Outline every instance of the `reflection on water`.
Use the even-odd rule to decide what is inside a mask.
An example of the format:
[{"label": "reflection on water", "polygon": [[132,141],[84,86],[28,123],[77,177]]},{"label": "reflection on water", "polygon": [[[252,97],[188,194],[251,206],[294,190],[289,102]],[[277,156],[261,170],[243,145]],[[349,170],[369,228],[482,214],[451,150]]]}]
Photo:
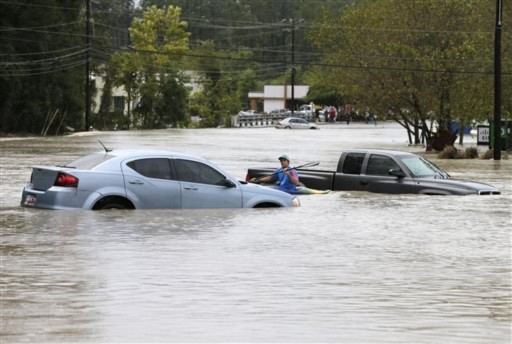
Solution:
[{"label": "reflection on water", "polygon": [[100,148],[97,139],[114,148],[127,147],[167,149],[204,156],[242,179],[248,167],[276,165],[276,157],[283,152],[289,153],[296,164],[320,160],[322,169],[335,168],[340,149],[352,147],[381,147],[415,151],[419,148],[407,147],[402,130],[392,125],[377,128],[330,126],[317,131],[285,132],[268,129],[169,130],[146,132],[124,132],[68,137],[1,141],[2,152],[1,257],[1,342],[331,342],[510,343],[511,311],[511,161],[434,161],[454,177],[472,179],[497,186],[504,194],[496,197],[434,197],[343,192],[301,197],[301,209],[212,210],[80,211],[45,211],[19,208],[21,189],[30,177],[30,166],[40,164],[58,165]]}]

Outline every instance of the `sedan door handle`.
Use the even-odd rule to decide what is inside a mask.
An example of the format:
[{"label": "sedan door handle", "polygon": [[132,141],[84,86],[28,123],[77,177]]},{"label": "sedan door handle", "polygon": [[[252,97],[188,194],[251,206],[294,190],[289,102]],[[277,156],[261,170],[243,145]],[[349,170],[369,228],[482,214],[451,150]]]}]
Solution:
[{"label": "sedan door handle", "polygon": [[144,184],[144,182],[140,180],[130,180],[129,183],[131,184],[140,185]]},{"label": "sedan door handle", "polygon": [[194,186],[184,186],[184,189],[187,190],[191,190],[195,191],[199,189],[198,188]]},{"label": "sedan door handle", "polygon": [[360,185],[367,186],[368,184],[368,182],[366,181],[360,181]]}]

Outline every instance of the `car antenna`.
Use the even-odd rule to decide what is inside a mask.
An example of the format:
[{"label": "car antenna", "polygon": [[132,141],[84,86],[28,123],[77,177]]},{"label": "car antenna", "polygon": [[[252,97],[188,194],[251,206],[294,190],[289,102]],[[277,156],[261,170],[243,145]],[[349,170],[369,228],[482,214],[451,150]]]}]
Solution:
[{"label": "car antenna", "polygon": [[112,149],[108,148],[99,140],[98,140],[101,145],[102,145],[105,150],[106,154],[107,153],[112,151]]}]

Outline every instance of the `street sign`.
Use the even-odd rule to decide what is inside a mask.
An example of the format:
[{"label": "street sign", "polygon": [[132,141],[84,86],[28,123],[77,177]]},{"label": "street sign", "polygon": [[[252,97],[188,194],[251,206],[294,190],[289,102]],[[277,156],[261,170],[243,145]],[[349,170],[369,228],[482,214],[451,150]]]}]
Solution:
[{"label": "street sign", "polygon": [[488,126],[481,125],[477,126],[477,144],[480,145],[489,145],[490,135],[490,130],[489,126]]}]

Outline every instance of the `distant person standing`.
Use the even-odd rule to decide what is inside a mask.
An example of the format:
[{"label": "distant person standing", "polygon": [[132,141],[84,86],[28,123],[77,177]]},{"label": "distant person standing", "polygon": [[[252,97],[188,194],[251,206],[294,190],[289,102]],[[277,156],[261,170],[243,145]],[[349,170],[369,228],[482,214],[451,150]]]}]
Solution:
[{"label": "distant person standing", "polygon": [[335,120],[336,112],[335,107],[330,107],[329,112],[329,122],[334,122]]}]

